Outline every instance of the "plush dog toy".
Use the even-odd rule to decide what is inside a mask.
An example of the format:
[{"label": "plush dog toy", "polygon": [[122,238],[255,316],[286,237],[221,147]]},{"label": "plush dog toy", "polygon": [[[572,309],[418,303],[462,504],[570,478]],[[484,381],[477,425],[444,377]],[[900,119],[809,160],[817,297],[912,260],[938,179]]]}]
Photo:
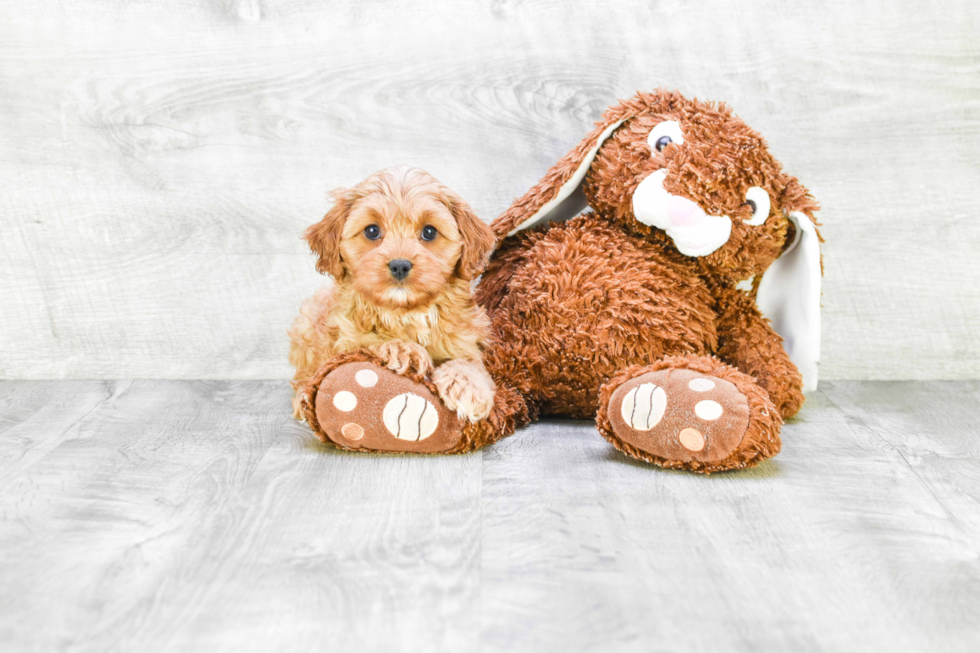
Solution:
[{"label": "plush dog toy", "polygon": [[[665,467],[709,472],[753,466],[779,452],[781,419],[795,414],[817,381],[821,263],[814,213],[818,207],[807,190],[772,157],[763,138],[721,105],[689,100],[674,92],[642,93],[608,110],[593,131],[491,225],[500,242],[477,290],[477,301],[489,312],[495,343],[487,353],[486,366],[500,387],[514,389],[532,414],[596,418],[599,433],[627,455]],[[588,204],[593,212],[576,216]]]}]

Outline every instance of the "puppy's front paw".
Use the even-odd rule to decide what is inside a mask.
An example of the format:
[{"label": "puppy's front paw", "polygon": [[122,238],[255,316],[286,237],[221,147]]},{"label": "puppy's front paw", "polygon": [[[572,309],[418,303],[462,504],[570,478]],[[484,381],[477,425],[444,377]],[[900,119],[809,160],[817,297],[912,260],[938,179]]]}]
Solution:
[{"label": "puppy's front paw", "polygon": [[493,406],[496,389],[492,381],[484,370],[469,362],[460,360],[451,360],[437,367],[431,379],[436,386],[440,397],[447,408],[455,411],[460,418],[475,422],[482,420],[488,416]]},{"label": "puppy's front paw", "polygon": [[411,369],[422,375],[426,375],[433,369],[433,362],[431,356],[422,346],[417,343],[399,340],[391,340],[371,348],[373,353],[383,360],[387,368],[399,374],[403,374]]}]

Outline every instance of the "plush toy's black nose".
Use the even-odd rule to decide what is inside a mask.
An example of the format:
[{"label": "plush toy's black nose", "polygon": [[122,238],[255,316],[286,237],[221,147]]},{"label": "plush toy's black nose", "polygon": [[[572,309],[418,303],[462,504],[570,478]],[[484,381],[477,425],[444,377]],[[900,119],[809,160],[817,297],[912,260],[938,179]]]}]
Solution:
[{"label": "plush toy's black nose", "polygon": [[405,259],[396,259],[389,262],[388,267],[392,275],[399,281],[404,279],[408,275],[412,268],[412,263]]}]

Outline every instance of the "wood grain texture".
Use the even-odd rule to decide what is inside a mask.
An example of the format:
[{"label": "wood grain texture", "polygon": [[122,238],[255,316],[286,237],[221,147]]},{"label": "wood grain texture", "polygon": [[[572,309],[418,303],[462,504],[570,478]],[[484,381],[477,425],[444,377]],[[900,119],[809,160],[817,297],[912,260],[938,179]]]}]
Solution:
[{"label": "wood grain texture", "polygon": [[325,211],[327,189],[356,182],[376,169],[401,162],[423,166],[467,197],[485,220],[494,217],[584,135],[603,108],[638,89],[670,86],[701,98],[726,100],[769,140],[775,155],[821,200],[826,243],[823,378],[973,378],[980,374],[980,266],[975,263],[980,237],[975,191],[980,181],[980,39],[980,4],[969,0],[793,3],[710,0],[693,8],[684,3],[486,0],[446,3],[397,1],[189,0],[175,4],[94,0],[8,0],[0,27],[0,378],[288,377],[284,331],[303,300],[321,281],[298,235]]},{"label": "wood grain texture", "polygon": [[284,650],[376,651],[976,651],[980,646],[980,451],[976,415],[980,408],[980,382],[828,382],[784,431],[784,452],[755,469],[706,477],[660,469],[626,459],[584,422],[544,422],[473,455],[447,457],[378,456],[344,453],[318,443],[304,426],[291,420],[285,381],[0,382],[0,647],[5,651],[253,651]]},{"label": "wood grain texture", "polygon": [[[0,647],[8,651],[49,650],[320,650],[357,651],[359,642],[372,641],[379,650],[470,650],[479,632],[480,455],[423,459],[349,455],[320,444],[289,415],[289,387],[283,382],[140,382],[0,383],[6,404],[15,407],[0,438],[0,558],[4,569],[0,592]],[[60,405],[75,407],[73,416],[61,415]],[[35,456],[37,445],[54,441]]]},{"label": "wood grain texture", "polygon": [[[829,382],[784,429],[784,450],[776,459],[746,472],[702,478],[680,472],[657,471],[625,458],[592,436],[592,424],[543,424],[526,437],[504,440],[485,455],[484,557],[485,599],[490,650],[605,650],[888,651],[968,650],[979,645],[980,565],[978,559],[980,464],[976,455],[977,420],[965,416],[978,408],[975,384],[931,386]],[[912,459],[911,442],[917,449],[940,450],[925,473]],[[833,401],[857,394],[861,399],[842,408]],[[933,422],[930,416],[951,413],[956,416]]]}]

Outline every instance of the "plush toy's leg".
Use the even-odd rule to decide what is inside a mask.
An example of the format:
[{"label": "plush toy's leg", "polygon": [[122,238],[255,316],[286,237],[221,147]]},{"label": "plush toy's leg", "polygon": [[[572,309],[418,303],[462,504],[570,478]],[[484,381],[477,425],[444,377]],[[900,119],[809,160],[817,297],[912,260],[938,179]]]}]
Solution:
[{"label": "plush toy's leg", "polygon": [[704,473],[750,467],[775,455],[780,449],[779,431],[782,420],[766,391],[757,384],[754,379],[711,357],[687,355],[666,358],[651,365],[631,367],[620,372],[603,385],[600,393],[597,427],[602,435],[627,455],[664,467],[684,469]]},{"label": "plush toy's leg", "polygon": [[378,358],[367,352],[359,350],[338,355],[323,365],[302,391],[301,402],[305,418],[318,438],[347,450],[399,453],[462,453],[479,448],[513,433],[517,425],[526,419],[526,409],[521,398],[507,387],[497,389],[494,406],[487,418],[474,423],[462,420],[444,406],[433,382],[412,370],[399,374],[387,369]]}]

